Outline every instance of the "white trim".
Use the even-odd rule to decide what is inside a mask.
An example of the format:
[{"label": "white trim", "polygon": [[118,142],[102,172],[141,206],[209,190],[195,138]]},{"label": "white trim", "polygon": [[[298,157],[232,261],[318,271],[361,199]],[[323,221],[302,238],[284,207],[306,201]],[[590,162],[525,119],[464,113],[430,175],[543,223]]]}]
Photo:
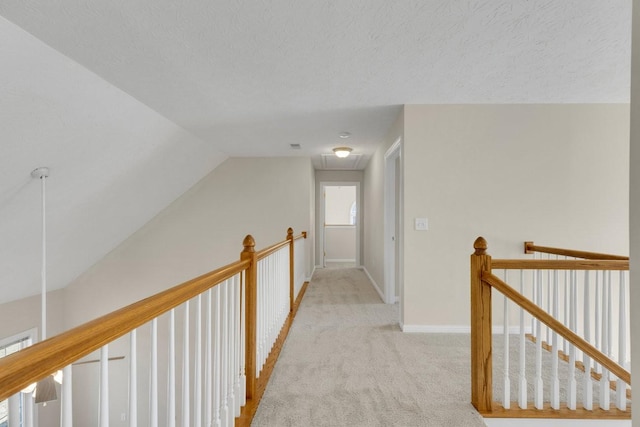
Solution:
[{"label": "white trim", "polygon": [[384,295],[380,288],[373,278],[371,276],[365,266],[361,266],[357,268],[359,268],[363,270],[363,271],[366,275],[379,295],[382,301],[384,302]]},{"label": "white trim", "polygon": [[12,343],[26,339],[30,339],[32,344],[37,341],[38,332],[37,328],[31,328],[31,329],[18,333],[12,336],[0,339],[0,347],[3,347]]},{"label": "white trim", "polygon": [[320,268],[319,267],[314,265],[313,269],[310,274],[306,279],[307,282],[309,282],[311,281],[314,274],[316,270],[316,268]]},{"label": "white trim", "polygon": [[356,259],[327,259],[329,258],[325,259],[325,263],[328,262],[344,262],[355,263],[356,261]]},{"label": "white trim", "polygon": [[321,263],[319,268],[324,268],[326,260],[325,257],[325,249],[324,245],[325,237],[324,233],[325,229],[325,187],[334,187],[347,186],[356,187],[356,207],[357,211],[355,229],[356,227],[356,261],[361,259],[360,251],[361,253],[360,243],[362,230],[361,226],[363,217],[362,212],[363,207],[360,202],[361,194],[361,187],[359,181],[320,181],[320,188],[321,193],[320,202],[320,208],[318,212],[319,219],[320,231],[318,234],[321,254],[320,252]]},{"label": "white trim", "polygon": [[[384,160],[384,177],[383,181],[384,187],[383,203],[384,219],[383,225],[384,233],[384,270],[383,274],[385,302],[390,304],[395,303],[398,296],[400,297],[399,308],[399,319],[404,319],[404,312],[403,295],[404,291],[403,280],[403,204],[403,172],[402,137],[398,137],[385,153]],[[398,271],[397,278],[399,295],[396,295],[396,270]],[[396,160],[399,160],[399,171],[396,170]],[[397,200],[398,214],[396,218],[396,199]],[[400,193],[396,195],[396,184]],[[398,232],[396,236],[396,223]],[[398,249],[396,255],[396,244]],[[399,182],[396,183],[396,176]]]},{"label": "white trim", "polygon": [[[402,331],[408,333],[445,333],[454,334],[458,333],[463,334],[470,334],[471,330],[471,327],[467,325],[402,325]],[[503,326],[495,325],[492,328],[492,334],[498,335],[503,333]],[[520,331],[519,326],[511,326],[509,329],[509,334],[519,334]],[[529,334],[533,331],[530,326],[525,327],[525,333]]]}]

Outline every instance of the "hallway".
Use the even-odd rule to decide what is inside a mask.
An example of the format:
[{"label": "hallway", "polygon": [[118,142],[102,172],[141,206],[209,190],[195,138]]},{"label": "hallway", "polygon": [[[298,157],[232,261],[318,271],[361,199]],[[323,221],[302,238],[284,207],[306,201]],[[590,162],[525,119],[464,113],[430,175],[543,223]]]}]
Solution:
[{"label": "hallway", "polygon": [[485,426],[481,418],[469,402],[469,335],[406,334],[401,332],[397,324],[397,305],[384,305],[361,269],[316,269],[252,424],[256,427],[319,426]]}]

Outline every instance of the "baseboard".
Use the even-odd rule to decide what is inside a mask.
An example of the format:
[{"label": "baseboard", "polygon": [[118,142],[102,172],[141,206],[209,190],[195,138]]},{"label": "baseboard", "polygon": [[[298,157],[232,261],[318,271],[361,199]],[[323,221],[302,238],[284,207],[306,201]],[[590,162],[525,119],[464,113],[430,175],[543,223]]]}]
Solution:
[{"label": "baseboard", "polygon": [[327,259],[329,258],[325,259],[325,262],[335,262],[354,263],[357,261],[354,259]]},{"label": "baseboard", "polygon": [[[470,326],[464,325],[402,325],[402,331],[409,333],[453,333],[470,334]],[[503,334],[503,326],[492,326],[492,334]],[[509,334],[520,334],[520,329],[516,326],[511,326],[509,329]],[[525,333],[531,333],[531,327],[525,327]]]},{"label": "baseboard", "polygon": [[381,290],[378,285],[375,281],[371,276],[366,268],[367,267],[361,266],[360,269],[362,269],[365,274],[368,278],[379,295],[382,301],[384,302],[385,300],[383,292]]},{"label": "baseboard", "polygon": [[306,282],[310,282],[315,272],[316,268],[320,268],[318,266],[314,266],[310,274],[305,280]]}]

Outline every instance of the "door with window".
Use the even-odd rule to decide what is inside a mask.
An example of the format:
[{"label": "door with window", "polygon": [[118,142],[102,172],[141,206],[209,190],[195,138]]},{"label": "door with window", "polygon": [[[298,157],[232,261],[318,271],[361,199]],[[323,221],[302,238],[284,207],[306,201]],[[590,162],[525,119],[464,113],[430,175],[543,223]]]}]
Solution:
[{"label": "door with window", "polygon": [[357,266],[358,252],[357,238],[358,234],[358,185],[331,185],[327,184],[323,186],[324,198],[323,251],[323,267],[353,267]]}]

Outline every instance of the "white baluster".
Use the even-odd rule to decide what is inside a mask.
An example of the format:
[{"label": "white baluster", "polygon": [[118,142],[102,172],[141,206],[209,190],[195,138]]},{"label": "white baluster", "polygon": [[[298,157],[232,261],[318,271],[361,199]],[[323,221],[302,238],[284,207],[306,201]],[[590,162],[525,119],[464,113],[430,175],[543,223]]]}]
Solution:
[{"label": "white baluster", "polygon": [[[551,394],[551,405],[552,409],[559,409],[560,404],[559,383],[558,369],[559,353],[558,334],[553,330],[551,337],[551,346],[552,352],[551,359],[552,365]],[[553,276],[553,285],[552,290],[553,298],[552,315],[556,320],[558,317],[558,310],[559,306],[558,293],[558,271],[554,269]]]},{"label": "white baluster", "polygon": [[256,337],[256,378],[258,375],[262,360],[261,356],[262,354],[262,333],[264,322],[264,295],[263,288],[265,281],[265,264],[264,259],[259,262],[258,270],[259,274],[257,285],[257,314]]},{"label": "white baluster", "polygon": [[189,301],[186,301],[184,305],[183,345],[182,376],[182,427],[190,426],[190,371],[189,367],[190,357],[190,353],[189,348],[190,344],[189,335],[190,331],[189,322]]},{"label": "white baluster", "polygon": [[228,321],[229,339],[227,351],[229,359],[228,370],[229,373],[227,385],[228,390],[229,424],[233,426],[236,411],[235,408],[235,376],[234,372],[235,362],[235,340],[234,329],[235,323],[234,319],[235,315],[235,301],[234,297],[235,293],[235,284],[233,278],[228,280],[229,284],[228,293],[228,304],[229,308],[228,313]]},{"label": "white baluster", "polygon": [[[536,323],[536,374],[534,403],[535,409],[543,409],[543,390],[542,367],[542,329],[541,331],[542,324],[539,320]],[[541,272],[537,271],[536,285],[537,289],[537,305],[542,307],[542,293]]]},{"label": "white baluster", "polygon": [[[504,361],[503,374],[504,378],[503,395],[503,407],[506,409],[510,409],[510,388],[509,365],[509,355],[510,351],[509,344],[509,323],[508,302],[508,298],[504,297],[503,329],[504,341]],[[507,269],[504,270],[504,281],[508,283]]]},{"label": "white baluster", "polygon": [[219,283],[213,290],[213,316],[214,320],[213,327],[213,342],[214,346],[213,351],[213,421],[212,425],[215,427],[221,427],[220,413],[221,409],[221,325],[221,319],[220,298],[221,286]]},{"label": "white baluster", "polygon": [[202,333],[201,329],[202,319],[202,295],[198,294],[196,301],[195,334],[194,363],[194,419],[192,425],[195,427],[201,427],[202,423]]},{"label": "white baluster", "polygon": [[[61,397],[60,424],[61,427],[73,427],[73,411],[72,380],[72,365],[68,365],[63,368],[62,372]],[[25,412],[28,416],[33,410],[25,406]],[[25,405],[28,405],[32,399],[26,397],[24,400]],[[24,427],[31,427],[34,423],[27,421]]]},{"label": "white baluster", "polygon": [[[602,304],[602,351],[605,355],[609,355],[609,341],[608,334],[609,328],[608,323],[610,319],[608,311],[610,306],[608,300],[610,297],[610,284],[608,280],[609,278],[603,270]],[[610,377],[608,369],[602,366],[602,375],[600,381],[600,407],[605,410],[610,410]]]},{"label": "white baluster", "polygon": [[[627,320],[626,309],[626,295],[625,272],[620,270],[619,297],[619,335],[618,342],[619,346],[618,353],[618,361],[621,366],[625,367],[626,349],[626,324]],[[627,407],[626,394],[626,383],[620,379],[617,379],[616,388],[616,407],[625,412]]]},{"label": "white baluster", "polygon": [[[564,303],[563,320],[563,324],[568,327],[570,323],[569,317],[570,313],[570,286],[569,273],[566,269],[564,272]],[[567,339],[563,339],[563,351],[566,356],[569,352],[569,343]],[[564,258],[567,259],[567,257]]]},{"label": "white baluster", "polygon": [[212,349],[213,345],[212,338],[212,291],[210,288],[206,294],[205,336],[205,392],[204,423],[205,427],[210,427],[213,423],[213,408],[212,410],[213,398],[212,394],[213,386],[213,364]]},{"label": "white baluster", "polygon": [[246,373],[245,369],[246,357],[246,324],[245,326],[246,320],[245,306],[246,302],[245,298],[246,294],[246,277],[244,271],[240,279],[241,287],[240,320],[240,379],[241,389],[240,393],[241,399],[241,406],[246,406]]},{"label": "white baluster", "polygon": [[[168,402],[167,403],[167,425],[170,427],[176,427],[176,360],[175,331],[175,309],[171,309],[169,313],[169,333],[168,366],[167,395]],[[156,417],[156,425],[157,423],[157,415]]]},{"label": "white baluster", "polygon": [[109,392],[108,369],[108,345],[104,345],[100,350],[100,382],[99,405],[99,427],[109,427]]},{"label": "white baluster", "polygon": [[158,343],[157,318],[154,318],[151,322],[151,351],[150,374],[150,406],[149,404],[150,412],[150,426],[154,427],[158,427],[158,368],[157,349]]},{"label": "white baluster", "polygon": [[[598,350],[602,350],[601,341],[601,337],[600,335],[602,326],[601,321],[601,308],[602,306],[600,300],[601,291],[600,280],[600,276],[596,270],[595,275],[595,295],[594,308],[595,306],[594,315],[594,329],[595,341],[594,345]],[[602,373],[600,364],[594,361],[594,370],[598,373]]]},{"label": "white baluster", "polygon": [[135,329],[129,333],[130,343],[129,375],[129,427],[137,427],[137,330]]},{"label": "white baluster", "polygon": [[[546,274],[547,278],[546,283],[546,313],[552,313],[551,298],[552,294],[551,289],[551,271],[547,269]],[[546,342],[549,346],[551,343],[551,328],[545,326],[546,330]],[[547,260],[551,259],[551,255],[547,253]]]},{"label": "white baluster", "polygon": [[236,411],[234,416],[239,417],[241,414],[241,406],[245,403],[242,403],[240,379],[240,335],[241,337],[240,330],[241,302],[240,295],[241,283],[237,274],[233,279],[234,299],[235,314],[234,317],[234,359],[234,392],[236,405],[235,406]]},{"label": "white baluster", "polygon": [[21,413],[20,415],[21,398],[20,393],[16,393],[8,398],[8,423],[9,427],[13,427],[15,426],[19,427],[21,424]]},{"label": "white baluster", "polygon": [[[526,361],[525,354],[526,356],[526,344],[525,329],[524,310],[520,308],[520,334],[519,367],[519,380],[518,399],[520,409],[527,409],[527,388],[526,369],[525,365]],[[524,296],[524,270],[520,270],[520,293]]]},{"label": "white baluster", "polygon": [[[567,395],[567,408],[575,411],[577,403],[577,385],[575,373],[576,365],[576,349],[573,344],[569,344],[569,375]],[[570,324],[569,326],[572,331],[576,332],[577,315],[577,295],[576,272],[572,270],[570,274]]]},{"label": "white baluster", "polygon": [[228,422],[229,418],[228,397],[228,390],[227,386],[228,380],[228,365],[229,365],[227,349],[229,344],[228,335],[228,306],[229,302],[228,297],[228,281],[224,281],[218,286],[222,286],[221,291],[221,375],[221,411],[220,415],[222,426],[225,427],[229,426]]},{"label": "white baluster", "polygon": [[[536,304],[537,304],[538,299],[537,298],[537,275],[536,270],[532,270],[532,297],[531,301]],[[531,318],[531,335],[536,338],[536,332],[537,328],[536,326],[538,321],[537,320],[533,315]],[[535,258],[535,252],[534,254],[534,260]]]},{"label": "white baluster", "polygon": [[[583,378],[583,407],[588,410],[593,410],[593,385],[591,377],[591,359],[587,354],[583,352],[584,377]],[[588,342],[590,342],[590,279],[589,281],[590,275],[587,269],[584,276],[584,307],[583,311],[584,321],[584,339]]]},{"label": "white baluster", "polygon": [[[35,415],[34,410],[35,402],[32,394],[23,394],[21,398],[24,405],[24,422],[23,427],[35,427]],[[63,427],[72,427],[72,418],[66,417],[66,415],[64,420],[61,419],[61,425]],[[67,404],[63,402],[63,411],[64,409],[64,405],[67,405],[71,406],[71,402]],[[67,386],[71,389],[71,383]],[[62,419],[63,414],[61,412],[61,417]],[[68,396],[72,396],[69,393]],[[67,366],[70,367],[71,365]]]}]

